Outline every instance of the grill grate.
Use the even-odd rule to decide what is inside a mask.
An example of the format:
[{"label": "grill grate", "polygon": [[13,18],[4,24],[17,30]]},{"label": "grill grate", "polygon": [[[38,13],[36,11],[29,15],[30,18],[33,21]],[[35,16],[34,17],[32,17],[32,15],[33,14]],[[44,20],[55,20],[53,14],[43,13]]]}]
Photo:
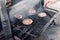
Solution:
[{"label": "grill grate", "polygon": [[[57,13],[51,12],[50,11],[45,11],[47,13],[47,16],[44,19],[43,21],[40,19],[40,17],[37,16],[37,14],[35,15],[28,16],[28,18],[29,18],[33,20],[33,23],[30,25],[29,26],[23,25],[23,24],[19,26],[17,26],[18,29],[20,29],[20,33],[18,34],[21,39],[24,40],[27,36],[31,35],[31,36],[34,36],[35,37],[39,36],[41,34],[44,27],[51,20],[51,18],[53,18],[54,15]],[[21,33],[23,31],[23,33]],[[21,31],[21,30],[23,30]],[[25,35],[23,36],[23,35]],[[18,32],[17,33],[18,33]]]}]

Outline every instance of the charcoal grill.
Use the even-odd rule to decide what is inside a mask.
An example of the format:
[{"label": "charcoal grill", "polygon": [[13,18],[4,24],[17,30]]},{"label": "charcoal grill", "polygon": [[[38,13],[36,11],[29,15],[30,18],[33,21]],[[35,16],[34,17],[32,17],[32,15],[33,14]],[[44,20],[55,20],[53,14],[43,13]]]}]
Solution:
[{"label": "charcoal grill", "polygon": [[[54,18],[55,18],[56,14],[55,12],[51,12],[51,11],[45,10],[44,12],[46,12],[47,13],[47,16],[44,18],[44,21],[41,21],[40,18],[37,16],[37,14],[36,15],[32,15],[28,17],[29,18],[33,19],[34,22],[30,25],[29,26],[26,26],[26,25],[21,25],[16,27],[16,28],[14,28],[14,30],[17,30],[21,32],[17,35],[22,36],[24,34],[25,36],[22,37],[22,39],[25,39],[29,34],[30,36],[37,37],[37,36],[40,36],[46,30],[47,27],[49,27],[50,24],[53,23]],[[20,34],[22,32],[22,35]],[[52,15],[52,14],[54,14]],[[17,33],[17,31],[16,32]],[[21,38],[21,37],[20,38]]]},{"label": "charcoal grill", "polygon": [[[56,16],[56,14],[58,11],[54,9],[48,8],[47,9],[50,9],[50,10],[47,10],[43,8],[43,6],[41,6],[40,2],[37,3],[37,5],[34,4],[36,6],[32,8],[35,9],[37,11],[36,14],[33,15],[26,14],[27,12],[24,11],[24,10],[21,9],[20,10],[22,10],[23,13],[22,15],[24,15],[24,18],[22,20],[27,18],[29,18],[33,20],[33,23],[32,24],[27,26],[22,24],[22,23],[18,23],[18,22],[16,22],[16,21],[20,19],[17,19],[15,22],[18,23],[17,25],[15,23],[12,23],[15,24],[16,27],[15,28],[13,28],[13,34],[22,39],[22,40],[25,40],[25,38],[27,38],[28,36],[37,37],[40,36],[41,34],[44,33],[48,26],[49,27],[51,23],[51,24],[54,23],[54,20]],[[38,13],[40,13],[40,12],[45,12],[48,15],[44,18],[44,20],[42,21],[40,20],[40,17],[38,16]],[[16,13],[18,13],[19,15],[20,11],[18,10]],[[51,10],[53,10],[52,12]],[[16,12],[14,11],[14,13]],[[26,9],[26,6],[25,9]],[[11,12],[12,13],[12,11]],[[24,14],[24,13],[26,13]],[[20,6],[21,7],[21,6]],[[40,7],[39,6],[40,6]],[[28,8],[29,9],[29,8]],[[17,9],[16,9],[17,10]],[[11,15],[11,14],[10,15]],[[13,14],[12,14],[13,15]],[[26,14],[26,15],[25,14]]]},{"label": "charcoal grill", "polygon": [[[11,14],[9,15],[10,16],[11,24],[12,24],[12,27],[14,27],[12,28],[12,32],[10,32],[11,30],[9,29],[9,31],[11,34],[8,35],[12,35],[13,32],[13,35],[17,36],[18,38],[20,38],[21,40],[25,40],[28,36],[32,36],[32,37],[39,37],[39,36],[44,33],[48,26],[49,27],[52,23],[54,23],[54,20],[58,11],[54,9],[51,9],[51,8],[46,8],[50,10],[47,10],[43,6],[41,6],[41,1],[40,0],[37,0],[37,4],[33,4],[34,6],[31,7],[37,11],[34,15],[29,15],[26,10],[26,12],[24,11],[26,9],[27,10],[27,9],[30,9],[30,7],[27,8],[25,7],[25,9],[23,10],[24,7],[21,9],[16,11],[14,9],[11,9],[9,12]],[[33,23],[31,25],[28,25],[28,26],[24,25],[21,22],[23,19],[29,18],[33,20]],[[45,12],[47,15],[42,22],[42,20],[40,20],[40,17],[38,16],[38,13],[40,13],[40,12]],[[12,16],[15,15],[14,13],[18,13],[19,14],[22,11],[23,18],[22,19],[17,19]],[[0,33],[1,35],[4,35],[3,32]],[[9,36],[7,35],[6,31],[5,31],[5,33],[7,36],[6,37]],[[10,8],[14,8],[14,6]],[[25,14],[27,14],[26,16]],[[6,30],[5,28],[4,30]],[[21,7],[21,6],[18,6]],[[15,8],[18,9],[18,8]],[[53,11],[50,11],[53,10]],[[2,10],[4,12],[4,11]],[[13,10],[11,11],[11,10]],[[25,4],[24,4],[25,5]],[[27,5],[28,5],[28,4]],[[15,5],[16,6],[16,5]],[[31,5],[30,5],[31,6]],[[4,7],[5,8],[5,7]],[[4,28],[4,27],[3,27]],[[9,28],[10,28],[10,27]],[[8,29],[8,28],[7,28]],[[3,38],[4,38],[4,37]]]}]

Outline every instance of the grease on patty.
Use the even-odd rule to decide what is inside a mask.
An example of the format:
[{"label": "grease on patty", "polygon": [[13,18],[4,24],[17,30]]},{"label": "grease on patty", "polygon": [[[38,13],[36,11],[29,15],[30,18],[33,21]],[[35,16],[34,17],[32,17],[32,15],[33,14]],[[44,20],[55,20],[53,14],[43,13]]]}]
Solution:
[{"label": "grease on patty", "polygon": [[39,13],[38,16],[41,17],[46,17],[47,16],[45,12],[41,12],[43,13]]},{"label": "grease on patty", "polygon": [[32,24],[33,20],[31,19],[25,19],[21,22],[25,25],[29,25]]}]

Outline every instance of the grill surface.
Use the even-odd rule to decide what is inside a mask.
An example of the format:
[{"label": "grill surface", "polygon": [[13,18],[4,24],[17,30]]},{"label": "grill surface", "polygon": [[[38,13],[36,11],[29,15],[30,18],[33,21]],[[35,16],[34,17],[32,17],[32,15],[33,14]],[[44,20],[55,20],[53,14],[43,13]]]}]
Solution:
[{"label": "grill surface", "polygon": [[[42,34],[42,32],[44,32],[44,30],[52,23],[53,20],[54,20],[54,16],[56,14],[55,12],[47,11],[47,10],[44,10],[44,8],[41,6],[39,1],[41,0],[38,0],[38,1],[36,0],[35,2],[34,1],[30,4],[30,1],[29,4],[27,3],[26,7],[27,5],[30,6],[32,3],[34,3],[32,6],[33,9],[35,9],[37,11],[34,15],[30,15],[27,13],[27,10],[29,10],[30,9],[30,7],[27,8],[22,8],[23,10],[17,10],[17,12],[16,13],[19,13],[20,14],[21,11],[21,15],[23,15],[24,17],[24,18],[19,20],[19,19],[16,19],[16,18],[15,19],[13,17],[11,17],[12,16],[12,13],[14,16],[15,14],[13,14],[15,12],[14,10],[12,12],[10,12],[11,14],[10,16],[13,21],[12,22],[11,24],[15,26],[17,26],[12,29],[13,32],[13,35],[18,37],[20,38],[23,40],[26,38],[30,36],[37,37],[40,36]],[[28,25],[28,26],[24,25],[21,22],[23,19],[29,18],[33,20],[33,23],[31,25]],[[44,17],[44,19],[42,20],[43,19],[38,16],[38,13],[40,13],[40,12],[46,12],[47,16],[46,17]],[[10,37],[10,34],[11,32],[9,33],[9,30],[7,30],[8,32],[5,32],[7,36],[7,37]],[[35,4],[35,2],[37,1],[37,3]],[[33,5],[34,5],[34,8],[33,8]],[[4,33],[1,33],[3,35]],[[9,34],[8,36],[7,33]],[[1,28],[1,30],[3,29]],[[4,38],[3,36],[2,38]],[[26,10],[26,13],[25,10]],[[1,39],[4,40],[4,39]],[[31,0],[32,1],[32,0]],[[38,2],[39,2],[39,3]],[[14,3],[15,4],[15,3]],[[30,5],[29,4],[30,4]],[[17,9],[18,9],[18,8]],[[27,14],[27,15],[26,15]],[[8,26],[7,26],[8,27]],[[5,29],[5,28],[4,28]],[[8,28],[7,28],[8,29]],[[10,29],[10,28],[9,28]],[[45,29],[44,28],[45,28]]]},{"label": "grill surface", "polygon": [[[33,15],[27,17],[33,20],[33,23],[31,25],[28,25],[28,26],[22,24],[20,25],[20,24],[16,27],[14,31],[17,29],[18,31],[14,32],[15,33],[17,34],[18,33],[18,35],[17,36],[20,37],[22,40],[24,40],[28,35],[31,35],[31,36],[36,36],[36,37],[38,36],[41,35],[43,29],[47,23],[49,23],[50,20],[51,20],[51,18],[53,18],[53,17],[57,13],[51,12],[51,11],[43,11],[46,12],[47,16],[44,18],[44,20],[41,20],[41,18],[39,16],[37,16],[37,14]],[[18,30],[19,28],[20,30]],[[18,32],[19,31],[19,33]],[[18,36],[19,35],[19,36]]]}]

